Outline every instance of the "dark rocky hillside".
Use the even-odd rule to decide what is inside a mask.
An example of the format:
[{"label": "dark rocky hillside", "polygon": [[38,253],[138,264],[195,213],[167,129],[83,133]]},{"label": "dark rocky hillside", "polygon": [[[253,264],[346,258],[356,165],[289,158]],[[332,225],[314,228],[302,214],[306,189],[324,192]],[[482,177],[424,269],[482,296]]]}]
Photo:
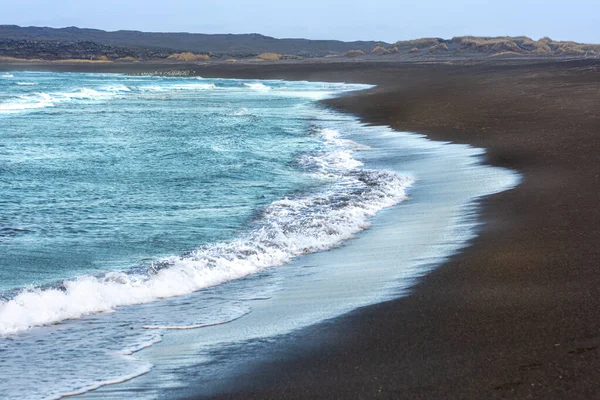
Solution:
[{"label": "dark rocky hillside", "polygon": [[275,53],[314,57],[324,56],[332,54],[343,54],[351,50],[358,50],[369,51],[378,43],[373,41],[346,42],[331,40],[279,39],[258,34],[223,34],[159,33],[132,31],[122,31],[108,32],[101,30],[72,27],[58,29],[43,27],[21,27],[13,25],[0,25],[0,39],[5,40],[9,39],[21,41],[50,42],[66,42],[70,46],[75,46],[72,42],[93,42],[98,44],[122,47],[149,48],[167,49],[173,51],[235,56],[240,57],[256,55],[262,53]]},{"label": "dark rocky hillside", "polygon": [[170,50],[153,48],[135,47],[123,47],[98,43],[91,41],[70,41],[42,40],[30,39],[26,40],[18,39],[5,39],[0,37],[0,56],[21,59],[64,60],[69,59],[102,60],[114,60],[125,59],[147,60],[168,58],[173,52]]}]

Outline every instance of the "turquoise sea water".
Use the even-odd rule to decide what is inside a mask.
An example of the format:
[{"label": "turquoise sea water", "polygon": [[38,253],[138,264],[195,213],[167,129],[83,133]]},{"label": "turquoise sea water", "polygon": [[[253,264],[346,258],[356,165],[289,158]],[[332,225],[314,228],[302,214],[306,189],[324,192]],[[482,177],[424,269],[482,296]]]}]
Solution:
[{"label": "turquoise sea water", "polygon": [[193,376],[194,386],[209,386],[231,373],[244,360],[256,357],[252,351],[272,338],[375,302],[401,295],[415,280],[466,244],[476,228],[473,200],[514,186],[519,178],[507,171],[481,165],[482,150],[430,141],[417,135],[395,132],[386,127],[364,125],[355,118],[325,108],[316,101],[371,86],[332,83],[151,77],[100,74],[0,72],[0,398],[21,399],[59,398],[78,394],[91,398],[186,398],[187,376]]},{"label": "turquoise sea water", "polygon": [[[0,75],[0,300],[0,354],[2,361],[0,375],[26,369],[31,372],[0,386],[2,396],[34,398],[77,392],[146,372],[150,366],[131,359],[130,354],[159,340],[163,330],[188,328],[234,320],[251,311],[239,298],[261,297],[275,288],[266,278],[228,291],[227,299],[211,296],[193,304],[179,297],[237,280],[286,263],[297,256],[334,248],[368,226],[368,220],[382,209],[403,201],[411,179],[396,172],[364,169],[354,155],[365,147],[344,138],[318,120],[323,109],[315,100],[369,86],[299,82],[230,80],[191,78],[131,77],[120,75],[16,72]],[[113,312],[134,320],[109,323],[100,313]],[[99,317],[103,327],[91,329],[88,321]],[[27,357],[28,368],[20,356],[37,351],[38,359]],[[35,378],[51,374],[42,384]],[[133,310],[123,306],[142,305]]]},{"label": "turquoise sea water", "polygon": [[269,83],[269,87],[253,82],[189,80],[76,74],[13,73],[14,78],[0,78],[0,183],[0,289],[7,290],[33,284],[42,285],[83,273],[146,266],[157,257],[178,254],[196,249],[199,245],[228,239],[247,227],[255,212],[290,193],[323,184],[298,166],[299,154],[319,150],[322,142],[310,120],[310,96],[318,97],[328,90],[324,85]]}]

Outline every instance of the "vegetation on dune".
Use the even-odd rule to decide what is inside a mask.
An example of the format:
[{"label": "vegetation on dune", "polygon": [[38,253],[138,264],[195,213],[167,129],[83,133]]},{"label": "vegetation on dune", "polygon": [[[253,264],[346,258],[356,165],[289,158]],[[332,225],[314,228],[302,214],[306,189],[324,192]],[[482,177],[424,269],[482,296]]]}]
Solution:
[{"label": "vegetation on dune", "polygon": [[432,46],[429,49],[429,53],[432,54],[449,51],[449,49],[446,43],[439,43],[439,44]]},{"label": "vegetation on dune", "polygon": [[498,37],[500,38],[476,37],[470,37],[465,37],[452,38],[452,42],[459,42],[459,49],[464,50],[469,50],[481,52],[491,52],[493,53],[511,51],[511,52],[522,53],[526,51],[519,46],[512,38]]},{"label": "vegetation on dune", "polygon": [[420,39],[409,40],[403,41],[398,41],[392,45],[398,47],[407,47],[416,48],[420,49],[427,48],[438,45],[442,40],[438,38],[422,38]]},{"label": "vegetation on dune", "polygon": [[365,52],[361,50],[350,50],[344,55],[347,57],[355,57],[360,56],[365,54]]},{"label": "vegetation on dune", "polygon": [[280,54],[276,53],[262,53],[257,56],[258,59],[268,61],[277,61],[281,60],[282,56]]},{"label": "vegetation on dune", "polygon": [[574,56],[579,55],[584,55],[588,52],[582,48],[578,46],[568,45],[563,45],[561,46],[555,50],[554,54],[559,55],[570,55]]},{"label": "vegetation on dune", "polygon": [[184,52],[182,53],[177,53],[171,54],[168,58],[168,59],[187,62],[202,61],[208,61],[212,58],[208,55],[204,54],[197,54],[189,52]]},{"label": "vegetation on dune", "polygon": [[384,51],[382,54],[386,55],[387,54],[391,54],[398,53],[399,51],[398,47],[394,46],[384,50],[386,51]]},{"label": "vegetation on dune", "polygon": [[581,56],[584,55],[600,55],[600,45],[594,44],[583,44],[570,41],[554,41],[548,38],[547,45],[554,50],[554,54],[559,55]]},{"label": "vegetation on dune", "polygon": [[[525,36],[484,37],[470,36],[461,36],[447,40],[436,38],[426,38],[396,42],[393,46],[411,54],[416,54],[427,49],[429,54],[441,54],[450,51],[457,55],[465,55],[479,53],[485,53],[489,55],[515,55],[513,54],[544,56],[595,56],[600,55],[600,45],[583,44],[572,42],[563,42],[555,41],[548,37],[535,40]],[[385,52],[390,51],[390,47]]]},{"label": "vegetation on dune", "polygon": [[371,50],[371,54],[381,55],[385,55],[392,54],[400,52],[399,51],[398,47],[394,46],[389,46],[391,47],[386,48],[380,43],[379,43]]},{"label": "vegetation on dune", "polygon": [[510,52],[519,54],[540,55],[573,55],[600,54],[600,45],[590,45],[571,42],[561,42],[545,37],[537,41],[525,36],[513,37],[481,37],[466,36],[462,37],[455,37],[450,42],[458,45],[458,49],[489,53],[505,53]]},{"label": "vegetation on dune", "polygon": [[371,53],[376,54],[384,54],[386,50],[381,44],[377,44],[371,51]]},{"label": "vegetation on dune", "polygon": [[534,42],[534,47],[532,51],[532,53],[537,54],[548,54],[552,52],[552,49],[545,43],[541,41],[537,41],[539,42]]}]

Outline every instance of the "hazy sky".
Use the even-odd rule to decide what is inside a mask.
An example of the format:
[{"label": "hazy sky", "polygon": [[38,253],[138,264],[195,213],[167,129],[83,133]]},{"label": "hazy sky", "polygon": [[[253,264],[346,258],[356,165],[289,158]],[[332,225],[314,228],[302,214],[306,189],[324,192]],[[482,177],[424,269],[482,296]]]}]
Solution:
[{"label": "hazy sky", "polygon": [[9,24],[59,27],[74,26],[111,30],[128,29],[148,31],[181,31],[205,33],[259,33],[276,37],[301,37],[314,39],[367,40],[391,41],[431,36],[447,38],[460,35],[525,35],[535,38],[546,36],[556,39],[600,43],[600,0],[502,0],[486,1],[464,0],[418,0],[410,1],[386,0],[195,0],[0,0],[0,24]]}]

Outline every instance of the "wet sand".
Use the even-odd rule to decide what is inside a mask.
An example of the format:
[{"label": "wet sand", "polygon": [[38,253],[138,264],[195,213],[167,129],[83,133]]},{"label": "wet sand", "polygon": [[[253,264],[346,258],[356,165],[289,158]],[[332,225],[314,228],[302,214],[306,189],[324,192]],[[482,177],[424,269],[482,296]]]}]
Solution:
[{"label": "wet sand", "polygon": [[430,138],[470,144],[487,149],[488,163],[513,169],[524,175],[519,187],[481,201],[483,228],[471,246],[419,281],[408,297],[360,309],[344,316],[298,332],[274,347],[272,358],[243,372],[226,384],[226,392],[214,394],[214,398],[257,399],[538,398],[600,398],[600,208],[600,60],[554,62],[543,61],[424,64],[326,63],[287,65],[243,65],[194,67],[201,76],[298,79],[371,83],[379,85],[376,89],[326,102],[334,108],[359,115],[365,122],[390,125],[397,130],[427,134]]}]

